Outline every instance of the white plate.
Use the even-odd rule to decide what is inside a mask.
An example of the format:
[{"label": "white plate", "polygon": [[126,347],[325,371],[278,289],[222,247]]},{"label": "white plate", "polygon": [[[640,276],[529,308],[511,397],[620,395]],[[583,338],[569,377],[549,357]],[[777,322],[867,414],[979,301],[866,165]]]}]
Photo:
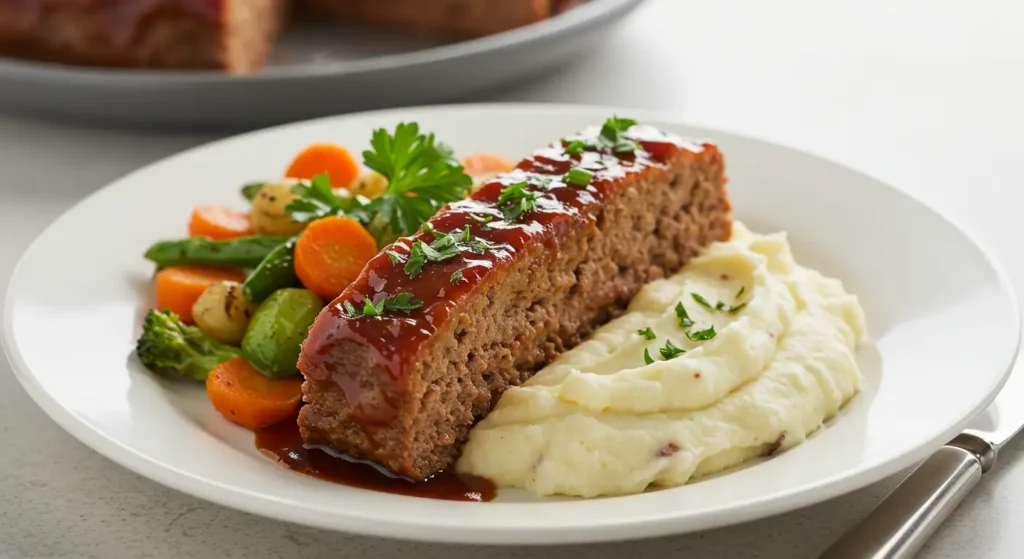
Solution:
[{"label": "white plate", "polygon": [[[547,105],[472,105],[383,111],[299,123],[243,135],[197,148],[144,168],[93,194],[50,226],[25,253],[11,280],[3,321],[4,343],[19,380],[42,408],[74,436],[115,461],[161,483],[211,501],[274,518],[358,533],[438,541],[518,544],[614,540],[686,532],[754,519],[818,502],[869,484],[914,463],[948,440],[989,403],[1004,382],[1016,353],[1019,327],[1015,297],[1000,268],[962,232],[928,208],[891,187],[837,164],[766,142],[672,123],[631,110]],[[183,235],[190,208],[198,203],[242,204],[236,188],[250,179],[278,176],[289,158],[312,140],[337,142],[362,149],[373,128],[415,119],[461,153],[488,151],[516,157],[615,113],[637,117],[676,133],[710,138],[725,152],[736,216],[758,231],[788,230],[799,261],[841,278],[862,299],[876,343],[858,353],[866,379],[865,389],[830,426],[805,444],[765,462],[684,487],[619,498],[537,501],[523,493],[504,491],[490,504],[447,502],[366,491],[312,479],[279,468],[254,450],[252,433],[226,422],[211,408],[200,385],[163,380],[142,368],[131,352],[149,296],[152,268],[140,256],[152,240]]]},{"label": "white plate", "polygon": [[277,44],[269,67],[257,74],[237,76],[211,71],[152,71],[59,65],[0,58],[0,110],[37,113],[49,116],[153,127],[195,128],[254,127],[357,110],[452,100],[541,72],[590,50],[643,0],[592,0],[548,20],[488,37],[445,44],[415,39],[399,33],[346,26],[297,24],[289,28]]}]

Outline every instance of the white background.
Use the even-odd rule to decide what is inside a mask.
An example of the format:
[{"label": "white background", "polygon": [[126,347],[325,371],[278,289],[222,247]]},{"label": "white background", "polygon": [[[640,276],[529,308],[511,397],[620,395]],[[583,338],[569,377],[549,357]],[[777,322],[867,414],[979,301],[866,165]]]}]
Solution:
[{"label": "white background", "polygon": [[[533,81],[477,97],[473,100],[562,101],[628,106],[663,111],[678,119],[778,141],[858,168],[921,197],[995,251],[1024,295],[1024,221],[1019,210],[1024,198],[1024,3],[953,0],[818,2],[808,0],[651,0],[586,58]],[[30,402],[4,363],[0,365],[0,557],[373,557],[377,558],[564,557],[610,558],[619,556],[812,558],[873,505],[896,480],[890,480],[840,499],[766,521],[695,535],[619,545],[502,549],[426,545],[356,537],[293,526],[225,509],[166,489],[126,471],[72,440]],[[22,249],[48,222],[89,192],[128,171],[214,136],[85,128],[0,116],[0,288]],[[1019,557],[1024,544],[1024,442],[1004,450],[998,464],[925,549],[923,557]]]}]

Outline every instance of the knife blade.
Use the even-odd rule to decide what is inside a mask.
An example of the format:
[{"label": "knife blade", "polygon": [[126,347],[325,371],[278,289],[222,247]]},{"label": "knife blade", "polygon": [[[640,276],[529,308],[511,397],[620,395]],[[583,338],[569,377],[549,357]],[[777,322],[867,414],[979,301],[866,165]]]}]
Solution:
[{"label": "knife blade", "polygon": [[940,525],[993,465],[1000,449],[1024,428],[1024,363],[1018,359],[1006,382],[993,402],[967,429],[924,461],[877,505],[862,521],[847,532],[821,555],[819,559],[908,559],[914,556]]}]

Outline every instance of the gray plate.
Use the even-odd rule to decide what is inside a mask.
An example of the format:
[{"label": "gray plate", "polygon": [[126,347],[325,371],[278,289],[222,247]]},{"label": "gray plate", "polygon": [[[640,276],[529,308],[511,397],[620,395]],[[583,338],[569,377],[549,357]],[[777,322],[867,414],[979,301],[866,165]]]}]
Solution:
[{"label": "gray plate", "polygon": [[390,33],[332,26],[296,25],[279,42],[269,67],[256,75],[235,76],[205,71],[153,71],[91,68],[0,59],[0,110],[117,124],[181,128],[254,127],[342,112],[390,106],[447,101],[477,91],[502,85],[554,66],[586,51],[643,0],[595,0],[543,22],[489,37],[447,44],[430,43]]}]

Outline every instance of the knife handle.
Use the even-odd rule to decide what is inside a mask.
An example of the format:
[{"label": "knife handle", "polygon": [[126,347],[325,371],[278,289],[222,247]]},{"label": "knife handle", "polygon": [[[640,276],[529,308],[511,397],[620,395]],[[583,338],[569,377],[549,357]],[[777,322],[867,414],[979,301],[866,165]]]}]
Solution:
[{"label": "knife handle", "polygon": [[928,539],[977,483],[995,460],[995,448],[976,436],[964,434],[930,456],[893,490],[856,526],[845,534],[821,555],[820,559],[908,559],[914,556]]}]

